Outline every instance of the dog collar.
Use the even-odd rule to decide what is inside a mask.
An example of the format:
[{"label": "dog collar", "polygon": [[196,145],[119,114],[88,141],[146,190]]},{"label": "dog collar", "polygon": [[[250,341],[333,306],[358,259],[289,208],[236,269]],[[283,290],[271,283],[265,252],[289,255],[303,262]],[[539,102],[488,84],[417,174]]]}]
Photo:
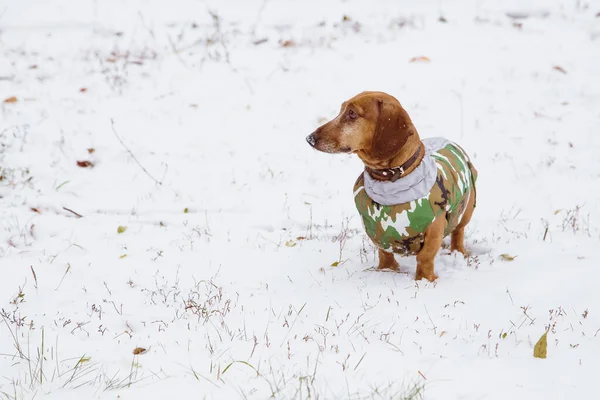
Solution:
[{"label": "dog collar", "polygon": [[420,145],[414,154],[405,162],[401,165],[397,167],[385,169],[373,169],[365,166],[365,169],[373,179],[380,181],[388,181],[395,182],[403,176],[406,170],[412,166],[419,159],[421,152],[422,145]]}]

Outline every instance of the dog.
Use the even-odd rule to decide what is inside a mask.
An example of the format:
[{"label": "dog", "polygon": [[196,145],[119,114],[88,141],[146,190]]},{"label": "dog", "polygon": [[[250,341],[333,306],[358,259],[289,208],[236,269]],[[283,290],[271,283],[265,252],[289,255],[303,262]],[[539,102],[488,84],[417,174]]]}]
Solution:
[{"label": "dog", "polygon": [[354,186],[355,203],[363,222],[366,233],[378,248],[378,269],[400,270],[394,254],[416,255],[417,263],[415,279],[437,280],[434,270],[434,259],[440,248],[444,237],[451,234],[451,251],[457,251],[468,257],[464,244],[464,228],[471,220],[476,204],[476,182],[478,174],[466,152],[457,144],[443,138],[421,139],[408,114],[395,97],[383,92],[362,92],[343,103],[338,115],[306,137],[308,144],[317,150],[327,153],[354,153],[361,159],[365,166]]}]

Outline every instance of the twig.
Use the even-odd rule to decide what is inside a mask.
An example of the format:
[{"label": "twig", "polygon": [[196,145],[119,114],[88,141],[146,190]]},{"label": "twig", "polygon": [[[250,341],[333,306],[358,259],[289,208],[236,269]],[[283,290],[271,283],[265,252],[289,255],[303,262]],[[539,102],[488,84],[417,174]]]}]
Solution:
[{"label": "twig", "polygon": [[21,348],[16,334],[17,326],[16,324],[14,334],[4,314],[0,314],[1,317],[2,316],[3,320],[7,327],[13,339],[14,345],[16,349],[19,354],[20,358],[29,361],[29,360],[23,353]]},{"label": "twig", "polygon": [[38,284],[37,277],[32,265],[30,265],[30,268],[34,278],[35,286],[36,290],[38,288]]},{"label": "twig", "polygon": [[80,218],[84,217],[80,214],[66,207],[62,207],[63,209],[64,210],[69,212],[73,214],[78,218]]},{"label": "twig", "polygon": [[358,362],[354,368],[355,372],[356,370],[363,360],[367,353],[365,352]]},{"label": "twig", "polygon": [[507,287],[506,292],[508,295],[510,299],[513,306],[514,306],[514,302],[512,297],[510,293],[508,288]]},{"label": "twig", "polygon": [[67,274],[70,270],[71,266],[70,263],[67,263],[67,268],[59,284],[55,289],[56,292],[59,289],[63,282]]},{"label": "twig", "polygon": [[262,16],[264,10],[267,4],[268,0],[263,0],[263,1],[258,11],[256,19],[253,27],[251,31],[252,35],[256,35],[256,31],[257,27],[258,26]]},{"label": "twig", "polygon": [[288,330],[288,331],[285,336],[279,347],[283,346],[289,334],[293,328],[301,312],[302,312],[305,307],[307,303],[304,303],[303,305],[297,313],[297,314],[294,320]]},{"label": "twig", "polygon": [[225,54],[225,60],[227,64],[231,65],[229,51],[226,43],[224,39],[224,36],[221,30],[221,22],[220,17],[217,12],[214,12],[210,10],[208,12],[213,20],[213,22],[218,39],[222,47]]},{"label": "twig", "polygon": [[142,165],[133,153],[125,144],[116,131],[116,130],[114,126],[114,121],[111,117],[111,127],[114,134],[122,145],[132,158],[138,165],[147,176],[153,180],[156,184],[161,185],[162,185],[162,181],[163,180],[159,181],[150,174]]},{"label": "twig", "polygon": [[437,334],[437,330],[436,332],[437,327],[433,321],[430,315],[426,306],[424,306],[426,312],[429,319],[432,324],[434,332],[434,334]]}]

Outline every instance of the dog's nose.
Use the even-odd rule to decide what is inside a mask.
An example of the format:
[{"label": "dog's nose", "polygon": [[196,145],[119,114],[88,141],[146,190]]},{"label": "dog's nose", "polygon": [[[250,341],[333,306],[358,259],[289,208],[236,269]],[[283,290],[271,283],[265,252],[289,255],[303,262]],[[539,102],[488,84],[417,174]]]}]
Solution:
[{"label": "dog's nose", "polygon": [[316,142],[316,138],[315,138],[314,134],[311,134],[306,137],[306,141],[313,147],[314,147]]}]

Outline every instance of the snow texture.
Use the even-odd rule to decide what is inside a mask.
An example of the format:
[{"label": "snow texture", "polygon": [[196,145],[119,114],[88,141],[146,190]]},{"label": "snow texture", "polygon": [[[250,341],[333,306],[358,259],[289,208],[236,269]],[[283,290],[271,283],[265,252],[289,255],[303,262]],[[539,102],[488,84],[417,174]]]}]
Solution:
[{"label": "snow texture", "polygon": [[[0,2],[0,310],[0,399],[308,399],[596,399],[600,359],[600,134],[600,2],[583,0],[435,1],[150,0],[17,0]],[[478,170],[477,207],[467,231],[468,260],[443,248],[436,258],[437,282],[414,282],[415,257],[399,258],[401,273],[373,271],[377,253],[367,239],[353,202],[352,187],[363,166],[355,156],[317,153],[304,141],[307,134],[337,114],[341,102],[364,90],[384,90],[401,100],[423,138],[442,136],[463,146]],[[548,328],[547,359],[533,358],[533,346]]]}]

